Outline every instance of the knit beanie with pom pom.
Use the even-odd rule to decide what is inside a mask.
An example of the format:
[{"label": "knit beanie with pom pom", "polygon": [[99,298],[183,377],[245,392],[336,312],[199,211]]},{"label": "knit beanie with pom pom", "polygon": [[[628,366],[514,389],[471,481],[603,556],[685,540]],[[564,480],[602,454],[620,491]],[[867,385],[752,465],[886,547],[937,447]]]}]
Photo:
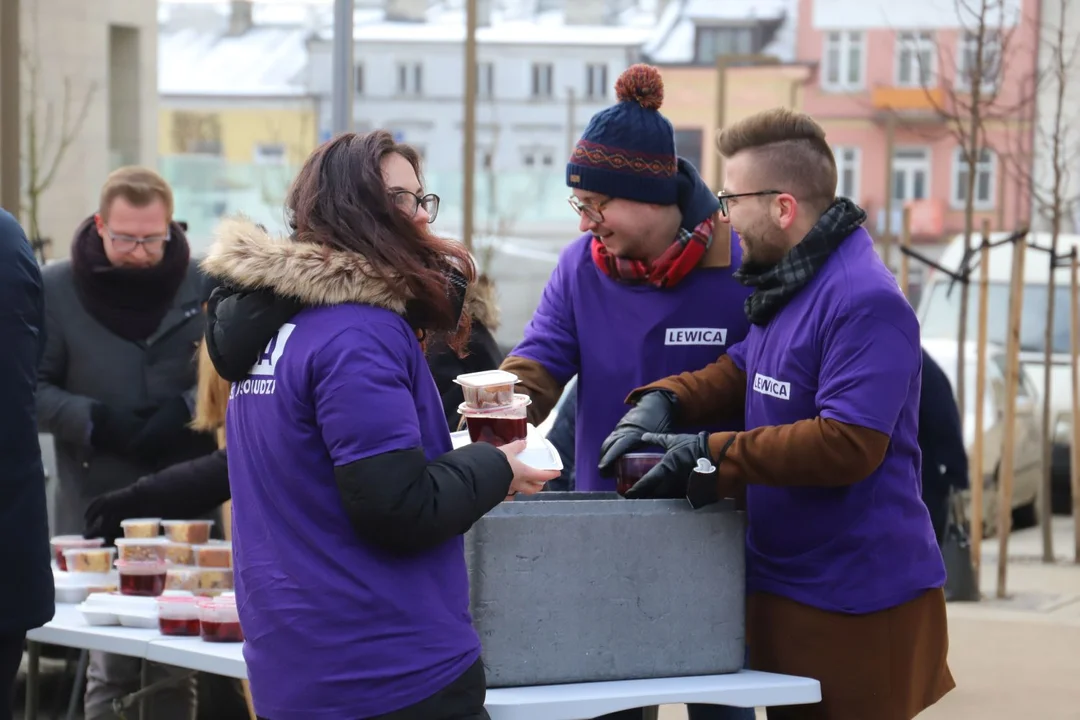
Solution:
[{"label": "knit beanie with pom pom", "polygon": [[663,98],[663,81],[658,68],[643,64],[635,64],[622,73],[615,84],[618,103],[594,115],[576,145],[567,166],[567,183],[570,187],[613,197],[661,205],[676,204],[678,194],[677,167],[673,126],[659,111]]}]

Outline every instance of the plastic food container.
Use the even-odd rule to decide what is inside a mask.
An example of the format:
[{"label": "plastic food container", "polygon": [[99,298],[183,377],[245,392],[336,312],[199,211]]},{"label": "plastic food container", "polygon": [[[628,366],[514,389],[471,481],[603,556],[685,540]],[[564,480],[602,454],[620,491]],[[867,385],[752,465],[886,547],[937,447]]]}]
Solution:
[{"label": "plastic food container", "polygon": [[126,561],[121,559],[115,563],[119,573],[120,594],[124,595],[145,596],[159,596],[164,592],[167,574],[167,565],[163,560],[153,561]]},{"label": "plastic food container", "polygon": [[658,464],[664,457],[663,453],[629,453],[620,457],[616,463],[617,492],[624,497],[629,489],[641,479],[647,472]]},{"label": "plastic food container", "polygon": [[157,537],[160,533],[161,518],[140,518],[124,520],[120,523],[124,533],[125,538],[152,538]]},{"label": "plastic food container", "polygon": [[111,571],[116,553],[116,548],[110,547],[99,547],[95,548],[77,548],[64,550],[63,555],[67,572],[80,573],[91,573],[106,574]]},{"label": "plastic food container", "polygon": [[198,571],[198,583],[194,592],[199,595],[207,597],[215,596],[234,590],[234,577],[232,569],[200,567]]},{"label": "plastic food container", "polygon": [[458,410],[465,418],[471,442],[484,442],[498,446],[507,444],[527,437],[527,408],[531,403],[531,399],[525,394],[514,395],[513,403],[508,407],[494,410],[478,411],[467,408],[463,403]]},{"label": "plastic food container", "polygon": [[200,600],[198,604],[201,636],[204,641],[211,642],[243,642],[243,637],[236,605],[235,597],[230,595],[224,595],[216,598]]},{"label": "plastic food container", "polygon": [[199,544],[206,544],[209,540],[211,527],[215,524],[213,520],[164,520],[161,524],[168,539],[176,543]]},{"label": "plastic food container", "polygon": [[166,578],[165,584],[166,592],[171,591],[184,591],[193,592],[198,589],[199,575],[199,569],[195,567],[167,565]]},{"label": "plastic food container", "polygon": [[167,562],[174,565],[181,566],[192,566],[196,563],[194,553],[190,544],[167,541],[165,553]]},{"label": "plastic food container", "polygon": [[158,615],[160,632],[164,635],[171,636],[196,636],[200,634],[199,604],[200,598],[188,595],[173,595],[167,594],[157,598]]},{"label": "plastic food container", "polygon": [[63,554],[64,550],[79,548],[95,548],[104,546],[104,538],[95,538],[87,539],[77,535],[64,535],[53,537],[50,541],[56,563],[60,570],[67,571],[66,559]]},{"label": "plastic food container", "polygon": [[115,543],[118,550],[120,560],[137,562],[166,561],[168,541],[164,538],[156,537],[154,538],[116,538]]},{"label": "plastic food container", "polygon": [[514,389],[519,380],[518,376],[510,372],[499,370],[486,371],[459,375],[454,381],[462,387],[466,406],[470,409],[483,410],[502,408],[510,406],[514,400]]},{"label": "plastic food container", "polygon": [[192,546],[195,562],[198,567],[207,568],[223,568],[228,569],[232,567],[232,545],[228,541],[203,545]]}]

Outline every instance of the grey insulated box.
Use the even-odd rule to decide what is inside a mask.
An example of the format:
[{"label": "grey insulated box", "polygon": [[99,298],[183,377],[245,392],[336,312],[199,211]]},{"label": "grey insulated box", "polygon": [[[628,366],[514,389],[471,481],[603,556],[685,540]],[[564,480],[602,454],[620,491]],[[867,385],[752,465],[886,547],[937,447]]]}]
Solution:
[{"label": "grey insulated box", "polygon": [[471,588],[471,613],[481,639],[489,688],[732,673],[743,668],[745,639],[745,594],[744,515],[727,502],[692,511],[686,500],[626,500],[613,493],[543,493],[502,503],[475,524],[465,538]]}]

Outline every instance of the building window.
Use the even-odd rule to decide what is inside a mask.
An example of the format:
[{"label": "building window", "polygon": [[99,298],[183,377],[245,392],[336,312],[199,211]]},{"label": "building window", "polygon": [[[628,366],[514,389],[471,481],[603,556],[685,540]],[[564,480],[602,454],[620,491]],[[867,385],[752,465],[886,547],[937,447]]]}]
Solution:
[{"label": "building window", "polygon": [[960,40],[960,44],[957,55],[956,86],[963,90],[970,90],[975,76],[981,73],[983,91],[992,91],[996,88],[1001,71],[1002,53],[1002,40],[1000,34],[993,30],[986,30],[982,37],[982,61],[980,66],[979,60],[979,35],[971,32],[964,33]]},{"label": "building window", "polygon": [[[975,165],[974,208],[981,210],[992,209],[995,203],[996,189],[996,159],[995,154],[992,150],[985,148],[980,151]],[[962,208],[966,205],[969,175],[969,165],[963,149],[958,147],[954,152],[953,161],[953,191],[951,197],[953,208]]]},{"label": "building window", "polygon": [[604,64],[588,64],[586,67],[586,98],[590,100],[602,100],[606,98],[607,94],[607,66]]},{"label": "building window", "polygon": [[827,91],[852,91],[864,89],[865,46],[863,33],[856,31],[828,32],[825,37],[824,67],[822,74],[822,85]]},{"label": "building window", "polygon": [[699,128],[676,129],[674,139],[677,154],[688,161],[700,172],[702,168],[703,142],[703,130]]},{"label": "building window", "polygon": [[397,86],[398,94],[405,95],[412,95],[417,96],[422,94],[423,84],[423,76],[421,63],[415,62],[406,62],[397,64]]},{"label": "building window", "polygon": [[929,190],[931,167],[931,154],[929,148],[899,148],[894,151],[892,162],[893,184],[893,201],[902,204],[908,201],[926,199],[929,195]]},{"label": "building window", "polygon": [[284,165],[286,162],[286,148],[284,144],[278,143],[256,143],[254,150],[254,163],[260,165]]},{"label": "building window", "polygon": [[936,56],[933,33],[929,32],[901,32],[896,34],[896,85],[900,87],[930,87],[935,84],[936,70]]},{"label": "building window", "polygon": [[535,99],[550,99],[553,95],[553,65],[550,63],[534,63],[532,66],[532,97]]},{"label": "building window", "polygon": [[530,168],[542,167],[549,168],[553,166],[554,162],[554,152],[551,148],[541,147],[532,147],[523,149],[522,154],[522,163],[525,167]]},{"label": "building window", "polygon": [[354,66],[354,91],[357,96],[360,96],[364,94],[364,65],[359,63]]},{"label": "building window", "polygon": [[697,64],[713,64],[720,55],[746,55],[754,52],[754,27],[698,27],[696,31],[695,60]]},{"label": "building window", "polygon": [[859,147],[838,147],[833,149],[836,161],[838,181],[836,195],[848,198],[857,203],[859,194],[860,167],[861,153]]},{"label": "building window", "polygon": [[492,99],[494,96],[494,66],[492,62],[482,62],[477,64],[477,97],[481,99]]}]

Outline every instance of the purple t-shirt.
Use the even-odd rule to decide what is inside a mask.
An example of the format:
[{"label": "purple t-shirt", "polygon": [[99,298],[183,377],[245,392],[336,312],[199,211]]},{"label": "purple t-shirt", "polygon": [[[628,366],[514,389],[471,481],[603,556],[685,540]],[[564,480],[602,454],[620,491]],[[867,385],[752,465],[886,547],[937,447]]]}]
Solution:
[{"label": "purple t-shirt", "polygon": [[915,314],[873,248],[870,236],[861,228],[844,241],[813,280],[763,327],[753,326],[745,340],[728,351],[731,358],[747,374],[746,429],[788,424],[818,416],[878,431],[891,437],[884,461],[869,477],[846,488],[748,486],[747,592],[769,592],[828,611],[861,614],[894,607],[945,583],[945,569],[926,508],[921,499],[921,455],[917,440],[922,361],[919,328]]},{"label": "purple t-shirt", "polygon": [[[673,288],[661,290],[646,286],[632,286],[611,279],[597,268],[590,255],[591,234],[585,234],[565,248],[540,300],[539,307],[524,331],[524,339],[510,354],[538,362],[559,382],[564,384],[578,373],[575,462],[576,488],[581,491],[615,491],[615,478],[601,478],[597,469],[602,442],[628,410],[624,400],[633,389],[673,374],[699,369],[717,360],[730,346],[745,337],[749,324],[742,307],[750,291],[731,276],[742,260],[737,236],[732,235],[732,266],[725,268],[697,268]],[[741,422],[704,428],[685,428],[689,431],[741,429]]]},{"label": "purple t-shirt", "polygon": [[335,482],[334,467],[382,453],[422,446],[430,460],[452,449],[440,398],[419,344],[405,320],[389,311],[359,304],[306,309],[280,329],[247,379],[233,384],[227,414],[228,461],[233,504],[233,538],[237,600],[246,641],[244,651],[257,714],[277,720],[369,717],[398,710],[432,695],[461,675],[480,655],[480,641],[471,623],[463,539],[458,537],[426,552],[406,557],[390,555],[359,539],[350,524]]}]

